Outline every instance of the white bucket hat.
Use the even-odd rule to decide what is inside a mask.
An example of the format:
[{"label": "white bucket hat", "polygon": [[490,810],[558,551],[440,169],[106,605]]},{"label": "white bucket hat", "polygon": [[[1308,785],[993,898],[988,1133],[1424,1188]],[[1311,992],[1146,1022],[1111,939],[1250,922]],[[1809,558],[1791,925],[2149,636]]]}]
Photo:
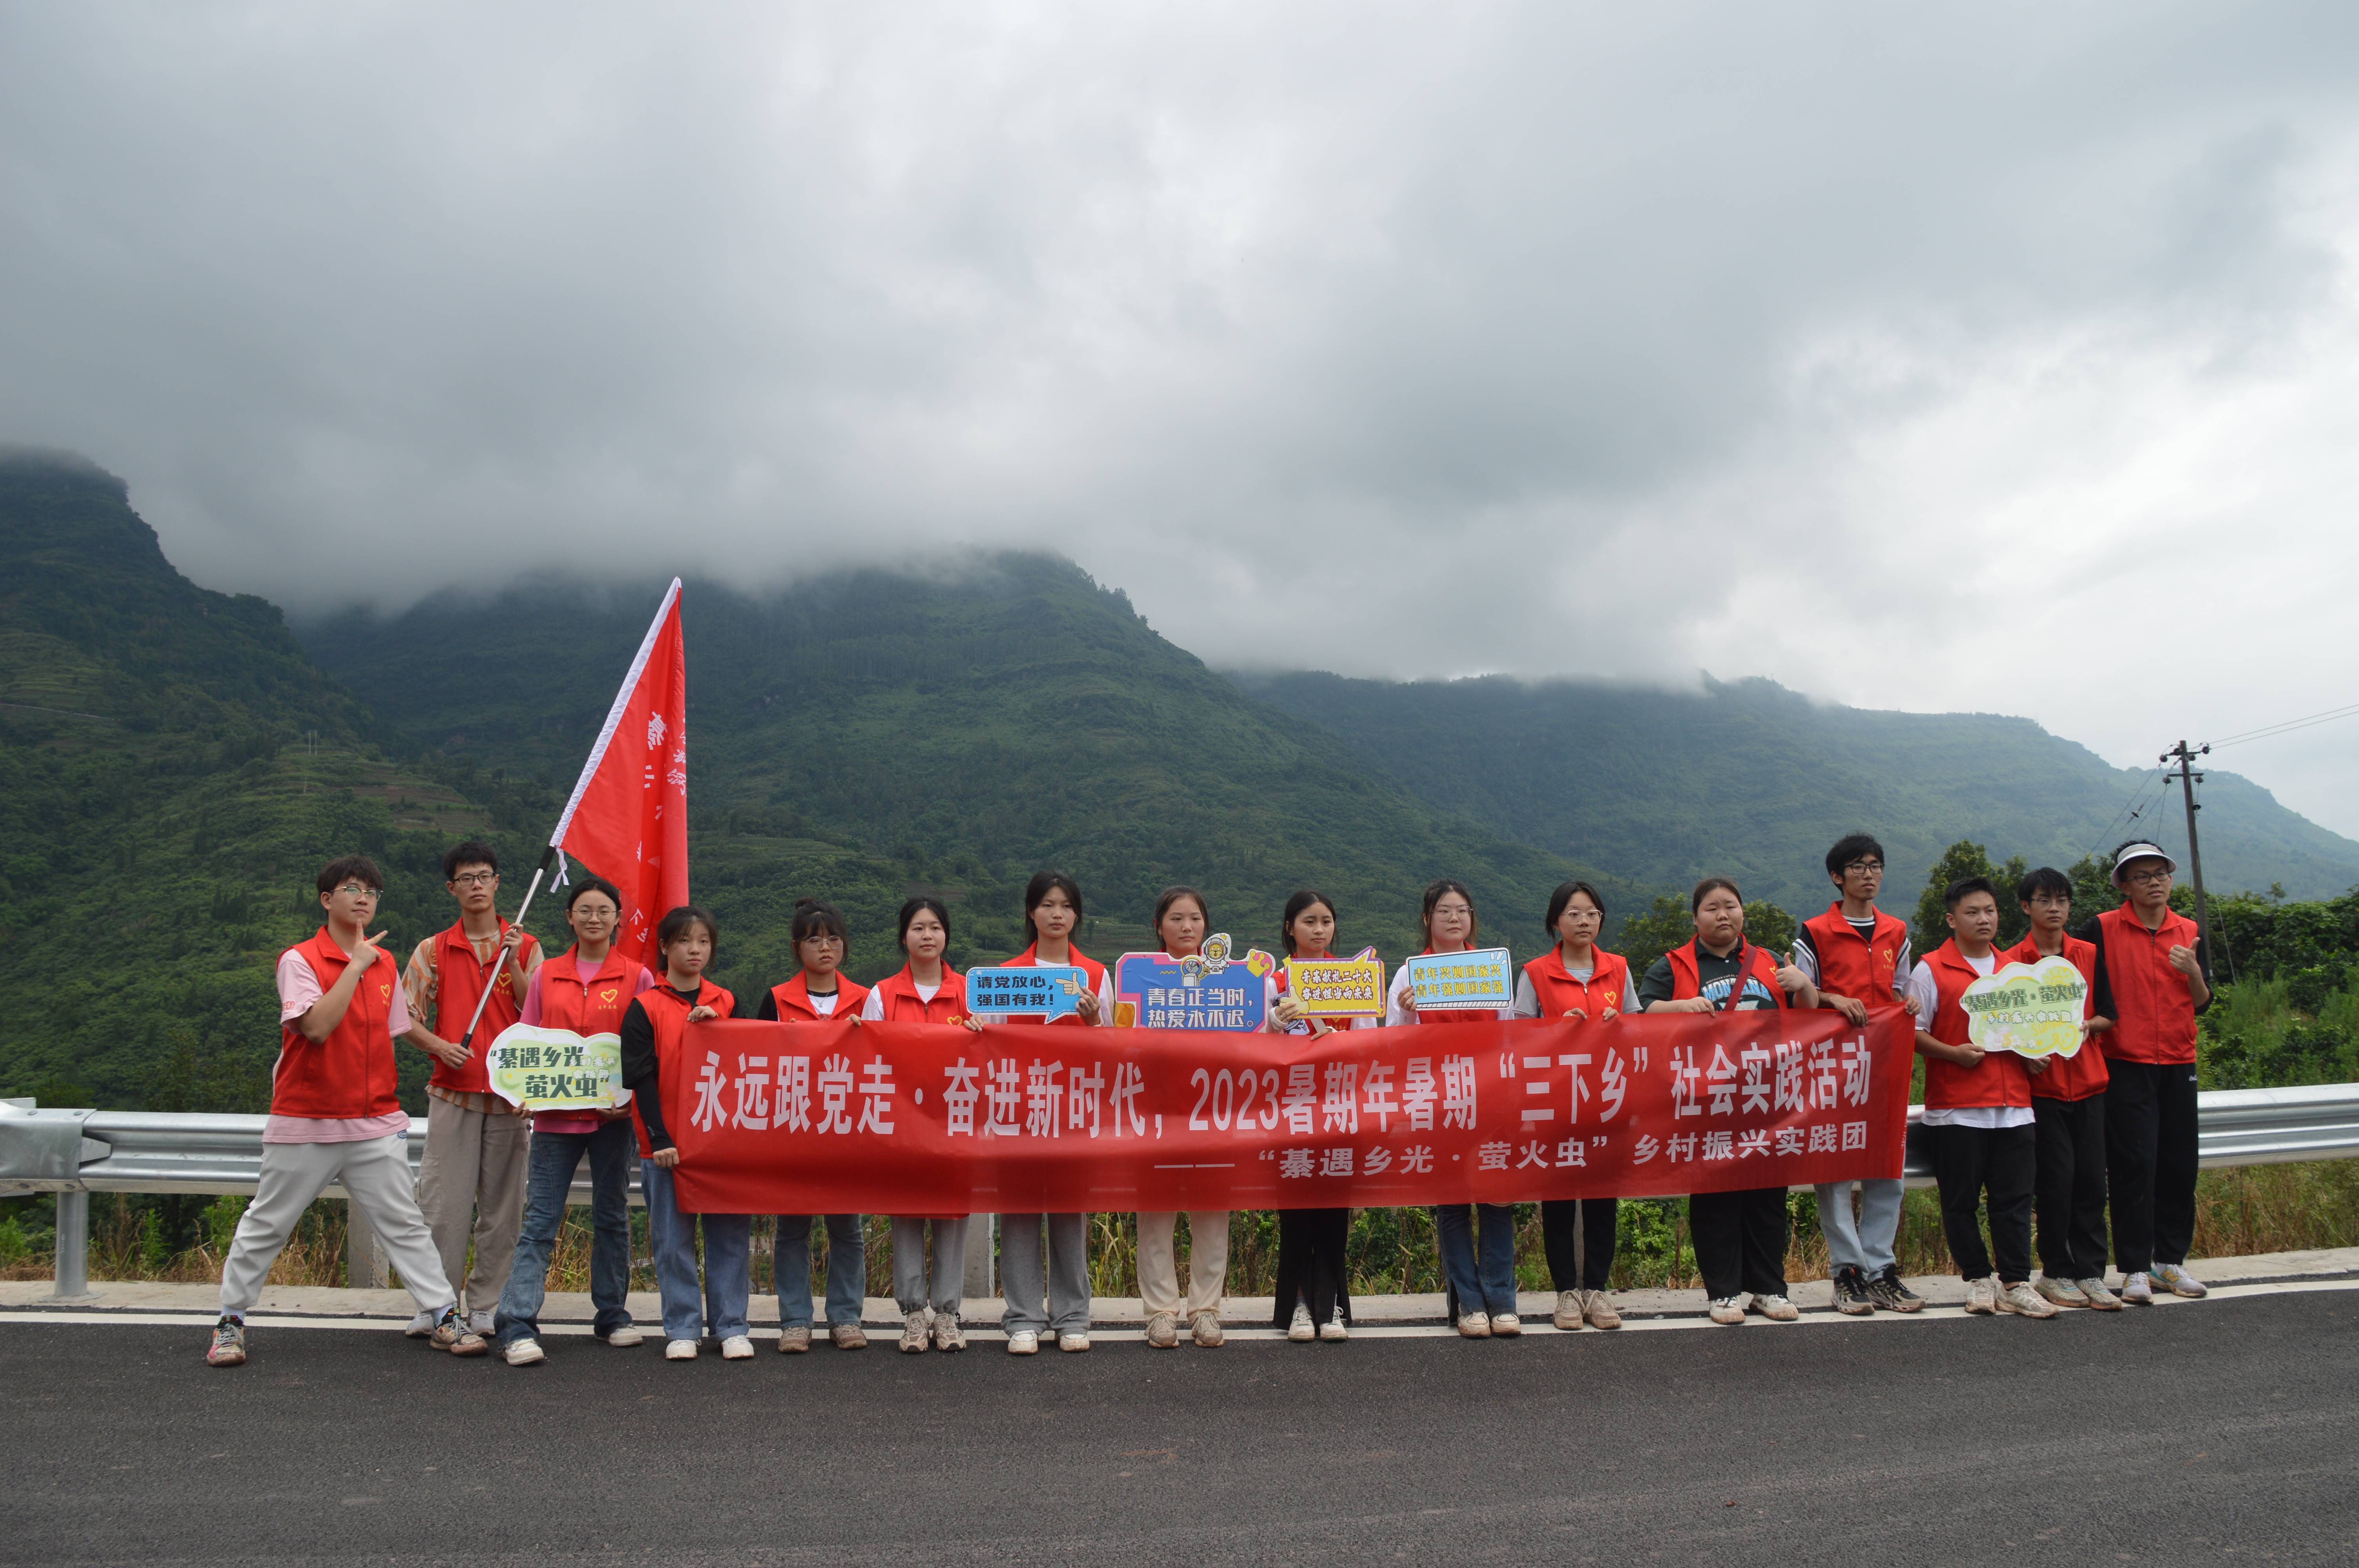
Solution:
[{"label": "white bucket hat", "polygon": [[2177,870],[2176,863],[2158,845],[2150,842],[2139,841],[2125,845],[2115,854],[2111,874],[2112,880],[2117,886],[2121,881],[2125,870],[2132,861],[2147,859],[2157,859],[2162,861],[2166,869],[2174,873]]}]

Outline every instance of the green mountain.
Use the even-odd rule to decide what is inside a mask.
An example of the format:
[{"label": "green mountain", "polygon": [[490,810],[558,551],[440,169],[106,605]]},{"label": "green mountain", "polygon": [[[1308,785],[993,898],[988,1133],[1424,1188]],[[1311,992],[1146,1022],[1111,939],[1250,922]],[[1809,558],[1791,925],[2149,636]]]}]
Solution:
[{"label": "green mountain", "polygon": [[[1875,833],[1888,850],[1887,907],[1906,913],[1947,846],[1964,838],[1984,844],[1993,857],[2066,867],[2138,832],[2179,852],[2186,838],[2180,798],[2023,719],[1990,715],[1886,713],[1818,703],[1768,681],[1710,682],[1694,693],[1571,682],[1525,683],[1499,677],[1402,684],[1302,674],[1232,676],[1243,690],[1353,743],[1360,765],[1441,809],[1465,814],[1502,834],[1656,886],[1680,887],[1705,874],[1733,874],[1746,891],[1804,916],[1825,907],[1824,849],[1854,828]],[[2199,789],[2206,883],[2218,890],[2281,886],[2294,899],[2327,899],[2359,882],[2359,845],[2293,814],[2251,781],[2213,768]]]},{"label": "green mountain", "polygon": [[[1347,941],[1398,954],[1416,937],[1419,890],[1441,873],[1468,881],[1495,928],[1533,947],[1548,890],[1577,868],[1431,806],[1368,772],[1333,738],[1252,699],[1147,628],[1125,600],[1058,557],[975,557],[948,577],[846,572],[761,597],[691,581],[681,597],[689,663],[692,887],[723,924],[723,975],[766,980],[790,972],[783,932],[794,896],[819,892],[841,903],[854,928],[853,971],[872,976],[896,965],[891,915],[910,890],[940,891],[951,907],[954,962],[1002,956],[1020,946],[1020,889],[1033,870],[1055,864],[1081,879],[1092,918],[1082,946],[1106,955],[1147,945],[1150,907],[1161,887],[1190,881],[1208,893],[1215,928],[1270,946],[1286,894],[1313,884],[1338,901]],[[534,781],[554,805],[572,780],[660,592],[653,580],[636,592],[533,582],[483,599],[448,593],[372,626],[337,616],[311,649],[416,746]]]}]

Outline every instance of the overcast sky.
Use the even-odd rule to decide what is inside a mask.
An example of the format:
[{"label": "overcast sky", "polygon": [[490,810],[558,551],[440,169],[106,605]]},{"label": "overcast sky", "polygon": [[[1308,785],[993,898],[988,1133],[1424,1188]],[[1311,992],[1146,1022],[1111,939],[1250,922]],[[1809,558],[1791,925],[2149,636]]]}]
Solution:
[{"label": "overcast sky", "polygon": [[[177,564],[208,587],[266,593],[298,614],[570,561],[776,575],[1002,543],[1062,549],[1207,662],[1407,677],[1496,671],[1678,681],[1760,674],[1833,701],[2025,713],[2118,762],[2358,700],[2359,9],[2347,4],[1419,5],[11,5],[0,10],[0,439],[71,446],[124,476]],[[2221,753],[2312,817],[2359,837],[2359,719]]]}]

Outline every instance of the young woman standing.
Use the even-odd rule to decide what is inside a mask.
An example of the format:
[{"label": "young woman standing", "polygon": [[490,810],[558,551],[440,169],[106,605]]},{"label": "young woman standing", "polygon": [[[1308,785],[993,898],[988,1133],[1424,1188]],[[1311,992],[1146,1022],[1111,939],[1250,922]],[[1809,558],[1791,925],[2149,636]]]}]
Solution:
[{"label": "young woman standing", "polygon": [[[1281,1210],[1273,1325],[1287,1330],[1288,1340],[1297,1343],[1346,1341],[1351,1320],[1347,1250],[1351,1212],[1348,1208]],[[1280,937],[1288,957],[1309,961],[1332,958],[1337,921],[1332,902],[1314,889],[1295,891],[1283,909]],[[1318,1039],[1338,1029],[1375,1027],[1381,1022],[1374,1017],[1328,1018],[1311,1014],[1288,992],[1288,973],[1282,964],[1273,981],[1278,996],[1272,1012],[1277,1033]]]},{"label": "young woman standing", "polygon": [[[947,1352],[962,1351],[966,1341],[959,1320],[969,1217],[896,1217],[891,1221],[895,1291],[905,1322],[898,1346],[903,1353],[920,1353],[931,1347]],[[869,1022],[968,1023],[963,977],[943,961],[948,941],[947,910],[937,899],[920,895],[908,900],[898,912],[897,942],[908,957],[903,970],[878,982],[868,993],[860,1016]],[[928,1265],[928,1229],[931,1232],[931,1269]]]},{"label": "young woman standing", "polygon": [[[1555,946],[1524,965],[1518,979],[1515,1012],[1518,1018],[1600,1022],[1640,1011],[1626,961],[1596,945],[1606,912],[1600,893],[1586,881],[1573,881],[1554,890],[1543,925],[1556,939]],[[1600,1329],[1616,1329],[1623,1324],[1608,1289],[1616,1240],[1618,1202],[1614,1198],[1544,1200],[1541,1206],[1544,1244],[1558,1299],[1552,1321],[1560,1330],[1578,1330],[1585,1322]],[[1576,1232],[1580,1256],[1576,1266]]]},{"label": "young woman standing", "polygon": [[[1151,1211],[1137,1214],[1137,1271],[1142,1303],[1147,1314],[1147,1343],[1157,1349],[1178,1346],[1178,1317],[1184,1303],[1178,1278],[1174,1241],[1178,1211]],[[1220,1316],[1229,1250],[1229,1211],[1188,1211],[1191,1238],[1190,1275],[1184,1302],[1194,1343],[1201,1347],[1219,1347],[1224,1339]],[[1180,884],[1165,890],[1155,905],[1154,928],[1166,956],[1177,959],[1199,954],[1209,929],[1208,907],[1201,892]]]},{"label": "young woman standing", "polygon": [[[1451,1306],[1460,1336],[1471,1338],[1520,1336],[1514,1267],[1514,1206],[1454,1204],[1435,1206],[1432,1211]],[[1445,877],[1428,885],[1421,901],[1421,922],[1428,936],[1424,955],[1447,955],[1470,950],[1478,938],[1478,921],[1471,894],[1463,883]],[[1496,1010],[1431,1010],[1421,1015],[1414,1001],[1406,964],[1397,972],[1389,992],[1388,1024],[1462,1024],[1515,1018],[1514,1007]],[[1475,1215],[1481,1220],[1479,1261],[1475,1231]]]},{"label": "young woman standing", "polygon": [[[754,1355],[747,1320],[750,1288],[750,1215],[685,1214],[678,1207],[672,1173],[679,1158],[669,1127],[683,1115],[690,1075],[679,1054],[688,1023],[734,1015],[734,997],[701,977],[717,948],[717,926],[709,913],[690,904],[669,910],[657,926],[656,942],[664,968],[663,982],[635,999],[624,1015],[620,1030],[624,1078],[637,1115],[643,1184],[667,1340],[666,1359],[694,1359],[706,1329],[720,1342],[723,1359],[745,1359]],[[705,1279],[700,1302],[697,1247],[701,1229]]]},{"label": "young woman standing", "polygon": [[[870,990],[840,974],[848,946],[848,929],[840,912],[831,903],[807,896],[795,903],[789,935],[799,968],[794,977],[765,992],[754,1016],[766,1022],[820,1022],[841,1017],[858,1022]],[[826,1299],[831,1340],[838,1349],[857,1350],[867,1345],[863,1325],[866,1268],[862,1217],[855,1213],[824,1216],[829,1251]],[[813,1215],[778,1215],[774,1252],[774,1274],[782,1326],[777,1347],[783,1354],[807,1353],[810,1346],[812,1321],[810,1249]]]},{"label": "young woman standing", "polygon": [[[1745,941],[1745,909],[1736,882],[1725,877],[1710,877],[1697,884],[1690,897],[1695,937],[1653,963],[1638,988],[1647,1013],[1727,1011],[1817,1007],[1817,989],[1800,969]],[[1690,1228],[1713,1323],[1727,1325],[1743,1324],[1747,1308],[1739,1298],[1750,1292],[1750,1308],[1774,1322],[1794,1322],[1799,1313],[1785,1293],[1784,1265],[1788,1243],[1787,1189],[1781,1186],[1690,1195]]]},{"label": "young woman standing", "polygon": [[[1000,1251],[1008,1351],[1016,1355],[1036,1355],[1042,1332],[1054,1332],[1060,1351],[1077,1353],[1090,1350],[1091,1298],[1087,1254],[1087,1215],[1029,1213],[1000,1216]],[[1111,972],[1072,945],[1071,938],[1083,914],[1082,893],[1074,879],[1059,871],[1036,872],[1025,891],[1025,918],[1035,938],[1024,952],[1006,961],[1008,967],[1071,966],[1083,970],[1083,986],[1076,1014],[1052,1021],[1019,1018],[1008,1020],[1010,1026],[1054,1024],[1081,1027],[1110,1024],[1114,1013]],[[1044,1221],[1049,1243],[1045,1281],[1041,1244]]]},{"label": "young woman standing", "polygon": [[[543,1111],[534,1117],[524,1217],[517,1247],[496,1313],[495,1334],[509,1366],[529,1366],[546,1359],[538,1339],[537,1317],[545,1297],[547,1269],[575,1170],[586,1153],[592,1173],[593,1234],[590,1281],[595,1336],[616,1347],[637,1346],[644,1339],[625,1307],[630,1269],[630,1225],[626,1196],[633,1112],[628,1107],[603,1112]],[[619,891],[603,879],[589,876],[571,890],[566,916],[577,938],[573,946],[534,970],[520,1013],[521,1023],[589,1035],[619,1033],[624,1013],[635,998],[657,984],[647,968],[613,950],[621,912]]]}]

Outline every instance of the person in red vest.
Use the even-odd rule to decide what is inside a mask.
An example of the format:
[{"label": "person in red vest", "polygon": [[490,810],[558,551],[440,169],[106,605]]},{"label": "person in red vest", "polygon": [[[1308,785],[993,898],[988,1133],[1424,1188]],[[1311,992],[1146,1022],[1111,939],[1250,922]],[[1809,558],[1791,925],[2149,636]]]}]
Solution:
[{"label": "person in red vest", "polygon": [[[1820,990],[1820,1006],[1842,1011],[1854,1024],[1864,1024],[1870,1008],[1910,1005],[1906,993],[1913,967],[1908,925],[1875,907],[1886,867],[1883,846],[1868,834],[1852,834],[1836,842],[1824,857],[1827,872],[1839,895],[1827,911],[1803,923],[1794,938],[1793,963]],[[1844,1314],[1920,1310],[1924,1302],[1901,1280],[1895,1249],[1905,1184],[1899,1178],[1864,1178],[1816,1185],[1817,1209],[1829,1253],[1834,1304]],[[1855,1217],[1852,1194],[1855,1185],[1860,1195]]]},{"label": "person in red vest", "polygon": [[[790,925],[790,939],[799,968],[795,977],[765,991],[754,1015],[759,1020],[821,1024],[839,1018],[857,1026],[870,989],[841,974],[848,946],[848,926],[833,904],[806,896],[796,901]],[[823,1217],[828,1243],[826,1298],[831,1339],[837,1348],[856,1351],[868,1344],[861,1321],[865,1303],[866,1257],[860,1214],[832,1214]],[[777,1216],[773,1266],[782,1325],[777,1348],[786,1354],[808,1353],[811,1340],[810,1238],[814,1215]]]},{"label": "person in red vest", "polygon": [[[1519,1337],[1521,1326],[1514,1274],[1514,1206],[1449,1204],[1431,1207],[1445,1283],[1445,1302],[1462,1338]],[[1444,877],[1427,885],[1421,899],[1421,919],[1428,939],[1420,956],[1454,954],[1472,950],[1479,938],[1479,919],[1470,892],[1463,882]],[[1408,965],[1397,968],[1388,992],[1387,1025],[1457,1025],[1514,1019],[1515,1009],[1420,1010],[1416,1006]]]},{"label": "person in red vest", "polygon": [[[1652,963],[1638,987],[1637,996],[1648,1013],[1709,1012],[1816,1007],[1817,989],[1799,968],[1745,941],[1745,911],[1738,885],[1726,877],[1708,877],[1695,885],[1690,903],[1695,936]],[[1689,1197],[1690,1227],[1713,1324],[1741,1325],[1749,1307],[1774,1322],[1794,1322],[1799,1312],[1785,1292],[1784,1266],[1788,1237],[1785,1188],[1781,1186],[1695,1195]]]},{"label": "person in red vest", "polygon": [[[642,1164],[642,1181],[669,1360],[695,1359],[706,1332],[719,1342],[723,1359],[749,1359],[754,1354],[747,1316],[750,1294],[750,1215],[681,1212],[672,1174],[679,1158],[672,1129],[691,1118],[698,1080],[718,1078],[721,1066],[711,1054],[693,1066],[684,1054],[684,1033],[690,1023],[734,1014],[734,996],[702,977],[717,949],[717,925],[707,910],[685,904],[667,912],[656,929],[657,949],[665,967],[662,982],[640,994],[627,1008],[619,1029],[624,1083],[632,1092]],[[700,1302],[697,1259],[701,1231],[704,1280]]]},{"label": "person in red vest", "polygon": [[[1000,1217],[1000,1251],[1007,1349],[1013,1355],[1036,1355],[1043,1332],[1053,1332],[1060,1352],[1088,1352],[1092,1311],[1087,1244],[1088,1216],[1081,1214],[1003,1213]],[[1073,946],[1071,937],[1083,915],[1082,892],[1073,878],[1059,871],[1042,870],[1030,878],[1024,895],[1025,920],[1035,939],[1023,952],[1006,960],[1007,967],[1071,966],[1083,971],[1077,1012],[1057,1020],[1009,1019],[1006,1025],[1090,1027],[1112,1024],[1114,1005],[1111,972]],[[1048,1240],[1045,1273],[1042,1248],[1044,1225]]]},{"label": "person in red vest", "polygon": [[2090,990],[2084,1000],[2082,1048],[2069,1057],[2027,1060],[2036,1131],[2035,1213],[2041,1276],[2035,1285],[2042,1296],[2057,1305],[2119,1311],[2123,1303],[2104,1285],[2106,1245],[2104,1092],[2109,1078],[2106,1063],[2093,1038],[2113,1026],[2095,1011],[2096,948],[2066,932],[2073,892],[2070,880],[2052,867],[2041,867],[2019,881],[2017,897],[2030,926],[2022,941],[2001,956],[2004,963],[2036,964],[2044,957],[2063,957],[2078,969]]},{"label": "person in red vest", "polygon": [[2130,1303],[2149,1303],[2157,1282],[2180,1296],[2201,1297],[2208,1289],[2184,1267],[2193,1234],[2198,1155],[2197,1017],[2212,1001],[2205,933],[2169,905],[2176,863],[2155,843],[2135,839],[2115,849],[2112,877],[2126,902],[2086,923],[2073,934],[2097,949],[2096,1012],[2115,1022],[2102,1038],[2108,1074],[2104,1111],[2114,1262],[2126,1278],[2120,1295]]},{"label": "person in red vest", "polygon": [[[2037,1143],[2028,1075],[2024,1059],[2008,1050],[1986,1051],[1973,1043],[1962,997],[1975,979],[1994,974],[2003,961],[1994,946],[1999,918],[1996,889],[1986,877],[1953,881],[1943,892],[1951,937],[1914,968],[1909,991],[1918,1003],[1917,1051],[1926,1058],[1924,1126],[1928,1129],[1946,1240],[1968,1288],[1966,1312],[2052,1318],[2059,1309],[2031,1287],[2031,1225]],[[1990,1237],[1986,1248],[1978,1218],[1986,1197]]]},{"label": "person in red vest", "polygon": [[[1543,924],[1556,945],[1524,965],[1518,979],[1515,1012],[1522,1018],[1601,1022],[1641,1011],[1627,961],[1596,945],[1606,912],[1601,893],[1585,880],[1564,882],[1551,895]],[[1544,1200],[1540,1206],[1544,1245],[1558,1298],[1552,1322],[1560,1330],[1573,1331],[1586,1324],[1600,1329],[1618,1329],[1623,1322],[1608,1288],[1616,1243],[1618,1201],[1612,1197]]]},{"label": "person in red vest", "polygon": [[331,1182],[339,1180],[374,1229],[391,1265],[430,1323],[429,1344],[462,1356],[484,1355],[486,1342],[467,1329],[414,1195],[406,1149],[409,1122],[397,1097],[394,1041],[413,1028],[393,959],[365,928],[378,909],[384,881],[374,861],[361,855],[329,861],[315,879],[326,923],[313,938],[281,954],[276,969],[283,1030],[255,1197],[241,1217],[222,1273],[219,1316],[206,1356],[212,1367],[235,1367],[246,1361],[245,1319],[301,1215]]},{"label": "person in red vest", "polygon": [[[489,1087],[485,1048],[519,1018],[531,975],[543,959],[538,940],[496,914],[500,881],[496,853],[489,845],[470,839],[452,848],[441,860],[446,887],[460,904],[457,923],[417,945],[403,977],[409,1013],[419,1022],[408,1037],[435,1062],[429,1084],[428,1130],[417,1195],[449,1278],[459,1283],[471,1330],[485,1336],[493,1332],[497,1297],[511,1266],[522,1211],[529,1134],[529,1121]],[[470,1045],[463,1043],[486,984],[493,987]],[[431,1331],[422,1313],[407,1331],[414,1337]]]},{"label": "person in red vest", "polygon": [[[960,1319],[969,1217],[893,1216],[890,1223],[896,1297],[905,1321],[898,1348],[905,1353],[923,1353],[929,1346],[943,1352],[962,1352],[967,1345]],[[921,895],[907,900],[898,913],[897,942],[908,957],[904,968],[871,988],[860,1015],[868,1022],[974,1024],[966,1011],[964,978],[945,961],[950,932],[947,910],[938,899]],[[931,1268],[928,1260],[928,1232],[931,1234]]]},{"label": "person in red vest", "polygon": [[[614,1348],[636,1346],[644,1338],[627,1310],[631,1237],[627,1198],[633,1111],[627,1106],[603,1112],[540,1111],[534,1116],[524,1214],[515,1257],[495,1315],[495,1334],[510,1367],[536,1366],[547,1358],[538,1336],[538,1314],[544,1302],[549,1262],[568,1203],[573,1174],[586,1155],[592,1172],[593,1231],[590,1276],[594,1336]],[[573,946],[538,968],[528,985],[519,1022],[527,1025],[564,1030],[587,1037],[619,1033],[624,1015],[636,998],[657,983],[646,967],[614,949],[623,908],[620,892],[603,878],[587,877],[569,892],[566,919],[576,935]]]},{"label": "person in red vest", "polygon": [[[1348,1244],[1351,1210],[1340,1208],[1279,1210],[1279,1243],[1272,1325],[1286,1330],[1290,1343],[1343,1342],[1349,1338]],[[1292,892],[1282,912],[1280,940],[1288,957],[1308,961],[1331,958],[1338,923],[1332,902],[1317,890],[1304,889]],[[1281,964],[1271,979],[1273,1032],[1298,1037],[1319,1039],[1339,1028],[1374,1028],[1382,1021],[1373,1016],[1327,1018],[1311,1014],[1288,992],[1288,969]]]}]

